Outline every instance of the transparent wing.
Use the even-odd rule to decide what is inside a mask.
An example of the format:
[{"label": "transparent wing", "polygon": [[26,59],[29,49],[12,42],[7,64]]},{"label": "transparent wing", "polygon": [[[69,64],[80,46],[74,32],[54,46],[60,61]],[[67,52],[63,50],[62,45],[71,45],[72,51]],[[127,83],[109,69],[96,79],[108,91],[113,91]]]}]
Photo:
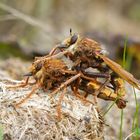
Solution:
[{"label": "transparent wing", "polygon": [[125,70],[118,64],[112,60],[105,56],[101,55],[99,55],[108,66],[116,73],[122,78],[127,81],[127,82],[135,87],[140,90],[140,84],[138,80],[137,79],[136,80],[134,76]]}]

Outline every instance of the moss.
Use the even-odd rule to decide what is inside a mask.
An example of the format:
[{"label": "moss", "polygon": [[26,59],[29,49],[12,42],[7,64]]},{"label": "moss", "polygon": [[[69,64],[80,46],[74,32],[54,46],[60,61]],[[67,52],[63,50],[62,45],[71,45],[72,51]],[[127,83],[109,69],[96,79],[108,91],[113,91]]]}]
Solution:
[{"label": "moss", "polygon": [[0,58],[4,59],[12,56],[19,57],[25,59],[29,59],[29,55],[28,57],[27,54],[25,54],[22,50],[16,43],[12,44],[0,43]]}]

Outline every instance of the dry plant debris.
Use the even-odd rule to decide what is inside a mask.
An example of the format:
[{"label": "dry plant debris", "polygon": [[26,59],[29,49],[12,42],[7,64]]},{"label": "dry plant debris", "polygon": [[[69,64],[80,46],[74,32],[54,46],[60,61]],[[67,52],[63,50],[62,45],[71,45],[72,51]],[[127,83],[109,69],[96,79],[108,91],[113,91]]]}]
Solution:
[{"label": "dry plant debris", "polygon": [[97,110],[97,107],[91,104],[86,104],[81,101],[71,94],[70,90],[65,94],[64,99],[62,103],[62,118],[59,122],[57,118],[56,119],[57,113],[56,108],[58,99],[62,92],[59,92],[54,98],[50,98],[49,93],[45,93],[41,90],[40,90],[18,108],[13,108],[15,107],[11,106],[26,96],[31,89],[30,85],[25,88],[20,88],[12,90],[7,88],[7,85],[14,84],[18,84],[19,81],[12,80],[9,78],[0,78],[0,111],[1,109],[0,122],[4,131],[4,139],[8,138],[14,140],[42,140],[91,140],[96,139],[103,140],[103,121]]}]

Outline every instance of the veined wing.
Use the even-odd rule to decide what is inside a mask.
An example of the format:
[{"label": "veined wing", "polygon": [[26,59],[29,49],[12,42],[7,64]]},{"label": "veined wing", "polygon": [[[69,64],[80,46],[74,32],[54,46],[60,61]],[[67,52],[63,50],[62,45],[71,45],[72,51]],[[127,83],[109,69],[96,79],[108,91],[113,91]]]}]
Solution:
[{"label": "veined wing", "polygon": [[131,74],[125,70],[118,64],[112,60],[105,56],[101,55],[99,55],[108,66],[116,73],[122,78],[127,81],[127,82],[135,87],[140,90],[140,84],[138,80]]}]

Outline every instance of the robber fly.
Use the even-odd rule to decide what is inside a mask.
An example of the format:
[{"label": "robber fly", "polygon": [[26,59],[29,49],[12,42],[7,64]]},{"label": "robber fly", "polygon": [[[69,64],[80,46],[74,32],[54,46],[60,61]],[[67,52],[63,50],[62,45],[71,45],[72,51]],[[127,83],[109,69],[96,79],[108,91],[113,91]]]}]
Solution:
[{"label": "robber fly", "polygon": [[[82,38],[78,35],[76,34],[72,34],[70,30],[70,37],[66,39],[61,43],[56,46],[50,53],[50,55],[56,54],[55,53],[58,48],[61,51],[67,50],[69,52],[68,53],[64,55],[68,57],[74,62],[72,69],[79,71],[80,71],[88,76],[94,77],[95,79],[101,77],[99,78],[103,78],[107,79],[102,85],[99,89],[99,91],[98,93],[107,85],[111,84],[118,95],[117,91],[119,91],[120,87],[119,85],[115,83],[116,80],[120,78],[123,79],[135,87],[140,90],[140,84],[138,80],[134,78],[134,76],[125,70],[118,64],[106,56],[105,51],[104,51],[99,43],[95,41],[88,38]],[[100,72],[87,71],[88,68],[90,68],[96,69]]]},{"label": "robber fly", "polygon": [[[90,101],[85,98],[79,93],[79,89],[80,83],[82,80],[86,80],[92,82],[93,82],[96,80],[94,79],[76,71],[72,70],[69,69],[67,65],[63,60],[56,58],[56,57],[60,56],[59,57],[66,53],[61,53],[61,55],[56,55],[52,57],[48,57],[44,58],[45,57],[36,58],[29,69],[29,72],[26,74],[25,75],[27,78],[25,82],[21,84],[13,86],[13,87],[10,88],[24,87],[30,84],[29,82],[29,78],[32,77],[35,81],[36,82],[32,83],[32,90],[28,93],[26,97],[14,105],[15,107],[19,107],[22,104],[34,94],[37,90],[41,88],[42,89],[45,91],[51,91],[50,95],[52,96],[60,91],[65,89],[69,86],[70,86],[75,96],[86,102],[88,102],[94,104],[94,103]],[[60,105],[64,95],[64,92],[63,92],[58,102],[58,106],[57,108],[58,114],[58,118],[61,118],[61,110]]]},{"label": "robber fly", "polygon": [[[85,97],[80,94],[79,89],[85,92],[89,92],[87,94],[90,92],[86,90],[88,88],[84,85],[88,85],[86,84],[82,85],[83,82],[86,81],[89,83],[89,87],[91,85],[95,92],[101,85],[101,83],[97,82],[94,78],[90,77],[87,76],[82,73],[78,72],[75,70],[70,70],[67,65],[63,60],[56,58],[62,56],[66,53],[64,52],[58,55],[54,55],[53,57],[45,57],[35,58],[35,60],[32,64],[30,68],[28,73],[24,75],[28,77],[27,78],[25,82],[19,85],[14,86],[14,88],[17,87],[23,87],[30,84],[29,82],[29,78],[32,77],[35,81],[36,82],[32,83],[32,90],[28,93],[26,97],[17,103],[16,102],[15,107],[19,107],[22,104],[28,99],[40,88],[44,90],[45,91],[51,91],[52,93],[50,94],[51,96],[57,93],[62,90],[66,89],[69,85],[70,86],[75,96],[84,101],[87,102],[94,104],[93,102],[86,99],[86,95]],[[110,100],[115,100],[116,97],[114,91],[113,92],[111,88],[105,87],[104,88],[98,97],[103,99]],[[60,106],[65,92],[62,92],[58,101],[57,111],[58,113],[58,118],[61,118],[61,108]],[[125,107],[126,106],[126,102],[120,96],[117,101],[119,102],[115,103],[121,108]],[[111,96],[107,96],[108,93]],[[84,88],[82,90],[82,87],[86,87]],[[94,86],[93,84],[94,82]],[[123,105],[122,103],[123,101]]]}]

